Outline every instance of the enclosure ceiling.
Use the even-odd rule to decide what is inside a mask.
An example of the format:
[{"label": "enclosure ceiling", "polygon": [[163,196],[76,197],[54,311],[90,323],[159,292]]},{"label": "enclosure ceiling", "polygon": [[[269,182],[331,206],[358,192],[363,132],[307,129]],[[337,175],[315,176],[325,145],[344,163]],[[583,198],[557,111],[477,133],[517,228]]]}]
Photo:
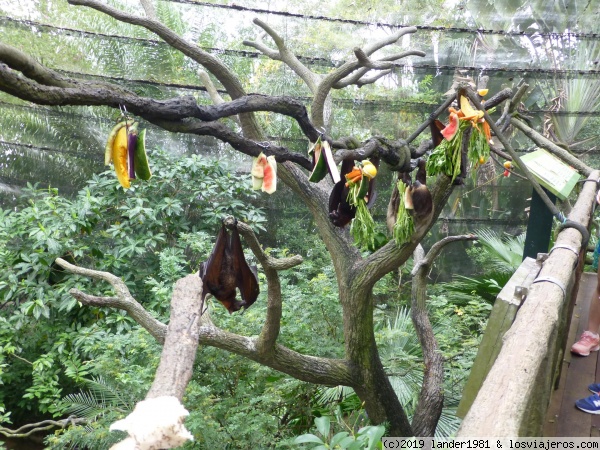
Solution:
[{"label": "enclosure ceiling", "polygon": [[[255,40],[259,31],[251,22],[258,16],[283,35],[289,45],[314,72],[326,73],[352,55],[352,48],[384,36],[403,26],[416,25],[419,32],[399,42],[400,47],[425,50],[427,56],[403,59],[404,65],[375,85],[334,93],[334,104],[352,124],[333,129],[341,136],[372,130],[396,135],[405,131],[402,124],[391,127],[390,122],[418,123],[434,110],[458,76],[480,82],[484,75],[491,93],[524,81],[533,88],[526,104],[539,127],[550,111],[567,121],[589,120],[580,132],[597,121],[599,102],[565,101],[590,90],[600,94],[600,8],[597,1],[428,1],[395,4],[370,2],[368,10],[356,8],[350,0],[293,3],[274,0],[265,11],[265,2],[242,0],[234,2],[195,2],[191,0],[156,1],[160,19],[190,41],[195,42],[237,69],[249,91],[291,95],[309,104],[310,96],[289,69],[242,44],[243,39]],[[193,94],[203,103],[210,102],[196,74],[197,66],[143,29],[120,23],[87,8],[72,7],[59,0],[48,0],[32,3],[11,0],[0,3],[0,28],[3,42],[19,48],[71,77],[93,76],[121,83],[143,95],[159,98]],[[27,104],[0,93],[2,123],[0,130],[0,180],[36,179],[65,185],[61,165],[99,154],[114,115],[109,109],[80,107],[42,108]],[[161,146],[179,151],[203,151],[217,146],[213,140],[172,135],[153,129]],[[302,136],[286,128],[286,120],[281,121],[277,135],[285,142],[303,141]],[[104,169],[98,160],[70,180],[75,184]],[[134,0],[111,4],[140,15],[139,3]],[[594,147],[585,145],[578,149],[595,151]],[[416,92],[421,94],[416,101],[411,98]],[[304,143],[293,148],[304,149]]]}]

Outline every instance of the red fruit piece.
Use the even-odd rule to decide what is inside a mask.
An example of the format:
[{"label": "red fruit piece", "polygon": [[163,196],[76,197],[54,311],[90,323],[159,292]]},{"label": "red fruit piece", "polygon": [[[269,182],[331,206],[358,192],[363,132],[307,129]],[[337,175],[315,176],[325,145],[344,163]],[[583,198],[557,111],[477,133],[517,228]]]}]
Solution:
[{"label": "red fruit piece", "polygon": [[454,112],[450,112],[448,125],[444,128],[441,132],[445,139],[449,141],[455,136],[458,131],[459,127],[459,119],[458,115]]}]

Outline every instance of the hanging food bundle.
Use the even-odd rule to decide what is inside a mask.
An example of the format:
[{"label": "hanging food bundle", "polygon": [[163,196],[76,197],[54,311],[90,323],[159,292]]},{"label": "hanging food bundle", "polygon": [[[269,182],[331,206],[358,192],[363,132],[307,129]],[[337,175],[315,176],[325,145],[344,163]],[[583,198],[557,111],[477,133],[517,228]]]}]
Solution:
[{"label": "hanging food bundle", "polygon": [[397,186],[399,197],[398,211],[392,233],[397,245],[400,246],[409,241],[414,231],[414,221],[408,210],[413,209],[412,198],[409,194],[410,187],[401,180],[399,180]]},{"label": "hanging food bundle", "polygon": [[309,181],[314,182],[320,182],[326,175],[329,172],[334,183],[339,182],[341,178],[329,144],[326,140],[322,141],[320,135],[315,143],[309,146],[308,154],[312,157],[313,169],[309,177]]},{"label": "hanging food bundle", "polygon": [[112,161],[118,180],[122,187],[126,189],[130,188],[132,179],[138,178],[144,180],[149,180],[152,176],[147,157],[145,146],[145,139],[146,129],[138,130],[139,123],[132,120],[123,120],[114,126],[108,138],[105,148],[105,165],[109,165]]},{"label": "hanging food bundle", "polygon": [[[427,161],[427,173],[432,176],[443,172],[453,180],[461,173],[461,148],[464,131],[471,127],[472,131],[470,136],[467,156],[473,168],[485,163],[489,157],[490,150],[489,145],[491,134],[489,125],[483,117],[484,113],[472,107],[467,97],[460,95],[460,111],[449,107],[449,123],[441,132],[444,139],[432,152]],[[480,95],[485,95],[488,90],[479,90]]]},{"label": "hanging food bundle", "polygon": [[252,181],[252,188],[255,190],[261,190],[266,193],[271,194],[275,192],[277,181],[276,177],[277,169],[277,164],[274,156],[272,155],[268,157],[261,152],[258,157],[254,158],[251,171]]},{"label": "hanging food bundle", "polygon": [[366,198],[369,191],[369,187],[371,180],[377,175],[377,168],[372,162],[366,160],[361,163],[356,164],[351,171],[345,175],[346,181],[345,186],[348,188],[347,203],[357,209],[351,225],[350,231],[356,243],[362,248],[374,248],[375,224],[367,206]]}]

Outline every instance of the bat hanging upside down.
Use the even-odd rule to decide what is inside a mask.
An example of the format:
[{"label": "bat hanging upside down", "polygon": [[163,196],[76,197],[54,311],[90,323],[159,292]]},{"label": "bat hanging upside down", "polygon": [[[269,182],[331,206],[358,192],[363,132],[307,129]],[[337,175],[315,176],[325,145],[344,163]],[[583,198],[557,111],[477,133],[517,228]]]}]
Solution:
[{"label": "bat hanging upside down", "polygon": [[[259,292],[258,274],[256,266],[249,266],[245,259],[237,226],[229,234],[224,223],[217,237],[215,245],[209,259],[200,265],[199,275],[203,282],[203,289],[201,307],[201,315],[203,311],[205,297],[209,293],[225,306],[229,313],[250,307],[257,299]],[[236,289],[239,289],[242,301],[236,299]]]}]

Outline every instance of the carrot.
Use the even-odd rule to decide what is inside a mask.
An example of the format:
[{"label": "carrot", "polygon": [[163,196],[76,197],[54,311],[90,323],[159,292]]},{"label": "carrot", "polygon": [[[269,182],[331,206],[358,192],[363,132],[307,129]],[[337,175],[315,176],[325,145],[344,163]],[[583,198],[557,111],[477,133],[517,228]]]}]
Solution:
[{"label": "carrot", "polygon": [[[352,178],[347,178],[347,182],[345,184],[346,187],[348,187],[350,183],[356,184],[357,183],[362,179],[362,173],[359,173],[359,174]],[[346,177],[348,177],[349,173]]]},{"label": "carrot", "polygon": [[356,177],[357,176],[362,174],[361,170],[357,168],[354,168],[352,171],[345,175],[346,179],[349,180]]}]

